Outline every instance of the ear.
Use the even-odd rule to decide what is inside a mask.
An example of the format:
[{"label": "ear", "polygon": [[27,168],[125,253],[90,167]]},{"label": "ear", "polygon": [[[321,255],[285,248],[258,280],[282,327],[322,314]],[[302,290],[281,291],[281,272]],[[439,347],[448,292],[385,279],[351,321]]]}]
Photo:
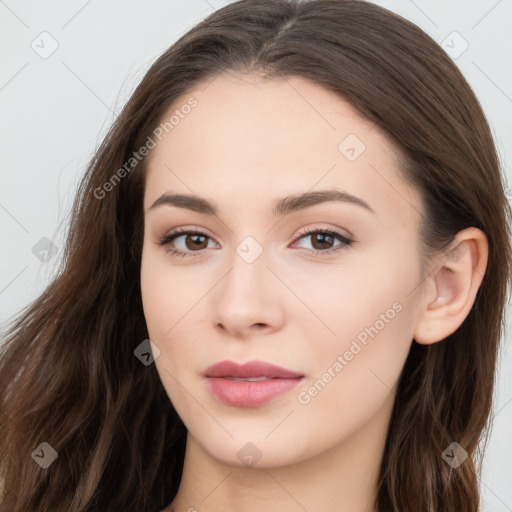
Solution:
[{"label": "ear", "polygon": [[471,227],[458,232],[448,249],[444,250],[431,273],[426,279],[424,288],[425,292],[422,297],[421,301],[418,321],[414,333],[414,340],[421,344],[432,344],[442,340],[457,330],[469,313],[474,303],[476,295],[484,276],[488,258],[488,243],[486,235],[479,229]]}]

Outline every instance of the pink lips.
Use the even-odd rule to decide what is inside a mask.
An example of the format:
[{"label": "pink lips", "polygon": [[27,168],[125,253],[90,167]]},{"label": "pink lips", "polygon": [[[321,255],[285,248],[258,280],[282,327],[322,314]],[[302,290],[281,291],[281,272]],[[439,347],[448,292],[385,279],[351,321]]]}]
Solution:
[{"label": "pink lips", "polygon": [[[209,390],[217,400],[227,405],[242,407],[256,407],[266,404],[296,387],[305,375],[262,361],[255,360],[242,365],[229,361],[222,361],[207,368],[204,373],[206,384]],[[232,380],[235,379],[254,379],[256,378],[266,378],[258,380]]]}]

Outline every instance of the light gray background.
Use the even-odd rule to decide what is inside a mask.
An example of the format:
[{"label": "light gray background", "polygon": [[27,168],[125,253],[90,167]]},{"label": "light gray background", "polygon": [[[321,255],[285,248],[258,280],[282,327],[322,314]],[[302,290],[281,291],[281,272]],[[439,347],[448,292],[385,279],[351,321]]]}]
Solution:
[{"label": "light gray background", "polygon": [[[0,321],[4,329],[7,319],[36,298],[48,282],[62,255],[62,242],[71,203],[78,181],[95,149],[120,109],[155,58],[191,27],[225,2],[206,0],[139,1],[59,0],[40,2],[25,0],[0,0],[0,37],[2,52],[0,75],[2,185],[0,191],[0,223],[3,250],[0,277]],[[425,0],[380,0],[375,2],[409,19],[428,33],[448,51],[475,91],[491,124],[508,182],[512,185],[511,155],[512,113],[512,0],[431,1]],[[510,348],[510,327],[499,371],[494,410],[495,422],[485,462],[482,482],[483,512],[512,511],[512,354]],[[52,240],[58,250],[55,255],[43,264],[31,250],[44,237]],[[58,44],[52,55],[44,54]]]}]

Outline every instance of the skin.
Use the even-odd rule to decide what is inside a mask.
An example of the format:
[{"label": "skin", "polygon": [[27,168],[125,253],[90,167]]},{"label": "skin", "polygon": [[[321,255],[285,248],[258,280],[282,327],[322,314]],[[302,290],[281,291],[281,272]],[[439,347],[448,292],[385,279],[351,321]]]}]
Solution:
[{"label": "skin", "polygon": [[[160,351],[155,364],[165,390],[188,430],[184,471],[178,494],[167,510],[186,511],[288,512],[311,511],[372,511],[379,468],[397,384],[413,339],[424,344],[438,342],[457,329],[469,312],[485,270],[488,249],[485,234],[473,227],[459,233],[456,242],[457,252],[433,261],[430,275],[422,268],[419,235],[421,207],[418,193],[399,177],[394,144],[374,125],[361,117],[347,102],[318,85],[298,77],[266,80],[256,75],[222,75],[183,96],[169,112],[193,96],[199,104],[150,151],[144,197],[145,233],[141,271],[142,299],[150,338]],[[300,386],[269,404],[250,409],[221,404],[209,393],[201,373],[209,366],[225,358],[241,363],[258,358],[306,375]],[[273,202],[291,194],[332,189],[343,190],[365,201],[374,212],[352,203],[329,201],[280,217],[272,215]],[[171,205],[150,206],[164,193],[181,193],[202,196],[218,208],[218,215],[207,215]],[[383,317],[393,304],[399,309],[358,352],[339,372],[333,371],[334,362],[348,351],[356,337]],[[330,256],[325,252],[342,244],[336,237],[322,246],[313,235],[302,235],[304,228],[333,229],[355,242]],[[197,250],[190,235],[178,237],[166,246],[158,245],[159,238],[179,227],[199,230],[208,236]],[[351,133],[365,144],[365,150],[352,162],[337,146]],[[235,249],[250,235],[264,251],[250,264]],[[249,468],[236,454],[250,441],[262,456]],[[331,367],[331,380],[306,404],[299,400]],[[167,250],[175,247],[190,256],[174,256]]]}]

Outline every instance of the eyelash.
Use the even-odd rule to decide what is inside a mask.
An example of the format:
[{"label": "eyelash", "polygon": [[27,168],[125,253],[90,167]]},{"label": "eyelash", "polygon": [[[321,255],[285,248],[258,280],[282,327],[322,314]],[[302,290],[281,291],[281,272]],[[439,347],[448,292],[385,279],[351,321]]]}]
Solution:
[{"label": "eyelash", "polygon": [[[335,247],[324,251],[313,250],[309,250],[310,253],[323,256],[333,254],[349,248],[353,243],[355,241],[332,229],[327,228],[325,229],[315,229],[305,228],[294,242],[313,234],[326,234],[338,240],[342,243]],[[187,229],[179,228],[176,230],[161,237],[157,244],[160,246],[168,246],[176,238],[183,235],[200,235],[212,239],[207,234],[195,229]],[[166,247],[166,250],[174,256],[190,257],[188,256],[200,256],[203,249],[198,251],[184,252],[174,248]]]}]

